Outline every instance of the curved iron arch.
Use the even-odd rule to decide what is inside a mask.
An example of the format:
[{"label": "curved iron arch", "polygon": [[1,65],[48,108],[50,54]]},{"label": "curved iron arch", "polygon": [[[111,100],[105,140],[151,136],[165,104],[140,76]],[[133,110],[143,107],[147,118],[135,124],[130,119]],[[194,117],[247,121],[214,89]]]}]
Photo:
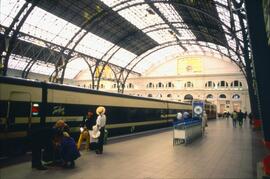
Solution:
[{"label": "curved iron arch", "polygon": [[[32,3],[26,1],[19,11],[16,15],[9,27],[4,33],[4,39],[9,38],[9,34],[13,31],[13,27],[18,23],[18,24],[16,27],[16,28],[11,36],[9,41],[9,45],[7,49],[8,50],[5,50],[6,46],[5,44],[1,49],[0,47],[0,54],[2,59],[3,57],[4,61],[2,75],[5,76],[6,76],[8,67],[9,58],[14,47],[14,44],[17,38],[17,36],[22,26],[26,20],[27,18],[40,0],[33,1],[33,0],[30,2]],[[27,10],[26,11],[21,20],[18,20],[25,10]],[[4,52],[6,51],[6,53],[4,56],[3,53]],[[30,7],[28,7],[29,5],[30,3]]]},{"label": "curved iron arch", "polygon": [[[221,21],[210,15],[206,12],[204,11],[191,6],[182,4],[177,1],[167,1],[157,0],[153,2],[151,1],[136,3],[123,7],[120,8],[116,11],[114,12],[118,12],[120,11],[131,7],[140,5],[145,4],[164,3],[168,4],[173,3],[177,4],[180,6],[188,8],[203,14],[207,16],[218,23],[224,25],[229,31],[230,29],[230,27],[229,27],[224,23]],[[124,4],[131,1],[126,1],[119,3],[107,9],[105,9],[96,14],[90,19],[85,22],[81,27],[80,30],[75,33],[75,34],[66,45],[65,48],[67,48],[79,34],[83,29],[92,23],[94,24],[96,20],[100,17],[102,18],[103,17],[111,10],[116,7]],[[73,47],[72,46],[71,51],[69,51],[67,56],[69,57],[72,53],[81,40],[88,34],[88,31],[86,31],[75,43]],[[64,73],[62,73],[61,78],[61,83],[63,83]],[[234,34],[231,34],[236,38],[238,37]],[[64,53],[65,50],[64,50],[60,53]]]},{"label": "curved iron arch", "polygon": [[[166,47],[178,45],[179,42],[175,41],[171,41],[173,42],[168,42],[162,45],[166,45],[164,46],[159,47],[161,48],[156,49],[153,51],[149,53],[144,55],[144,57],[143,57],[131,67],[130,71],[132,71],[133,68],[140,62],[145,58],[155,52],[164,48],[168,48]],[[223,53],[224,52],[221,52],[214,48],[207,46],[206,46],[199,44],[195,44],[193,45],[203,46],[218,52],[222,54],[230,59],[232,59],[231,56],[228,55]],[[246,76],[245,72],[241,66],[239,66],[236,62],[236,64],[242,72],[246,79],[247,79]],[[125,83],[129,75],[129,73],[128,73],[125,78],[124,80],[124,84]],[[190,42],[186,43],[189,44],[190,44]],[[128,66],[124,67],[127,68],[127,67]],[[232,61],[234,62],[233,59]],[[173,44],[170,44],[171,43]]]},{"label": "curved iron arch", "polygon": [[[145,32],[146,34],[150,32],[152,32],[164,29],[171,29],[168,27],[161,27],[154,29],[152,29],[151,28],[155,26],[167,24],[165,23],[159,23],[154,25],[148,26],[144,28],[134,32],[133,34],[135,34],[141,30],[150,29],[151,29],[150,31]],[[99,88],[100,78],[101,77],[105,67],[108,64],[110,60],[113,56],[115,54],[122,48],[120,47],[118,47],[110,56],[103,66],[99,75],[97,85],[97,89]],[[126,39],[126,38],[130,36],[128,35],[124,37],[111,47],[102,57],[100,61],[113,49],[120,43]],[[210,34],[206,33],[207,32],[198,31],[193,29],[193,31],[195,31],[199,33],[201,33],[205,35],[209,36],[217,41],[219,41],[220,40]],[[239,56],[241,55],[233,49],[227,45],[222,46],[228,49],[229,49]],[[190,29],[192,28],[180,27],[176,27],[176,29]],[[239,66],[244,66],[244,65],[240,59],[239,62],[241,64],[236,64]],[[98,61],[94,71],[96,71],[97,68],[99,63]],[[137,58],[136,56],[134,59],[130,61],[130,63]],[[186,40],[189,41],[193,39],[191,39]],[[123,67],[126,69],[127,67],[128,66]],[[237,63],[237,61],[233,61],[236,63]],[[177,22],[172,22],[175,23],[179,23]],[[215,45],[218,47],[216,43]],[[200,47],[200,44],[196,44],[199,45]],[[221,44],[223,43],[221,42],[220,42]],[[182,23],[184,22],[179,22]]]}]

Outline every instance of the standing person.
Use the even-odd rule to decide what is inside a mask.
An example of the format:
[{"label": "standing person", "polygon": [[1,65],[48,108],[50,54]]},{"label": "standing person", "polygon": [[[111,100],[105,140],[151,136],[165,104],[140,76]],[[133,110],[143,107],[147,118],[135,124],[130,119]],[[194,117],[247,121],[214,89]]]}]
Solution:
[{"label": "standing person", "polygon": [[248,115],[249,119],[250,126],[251,124],[252,126],[253,115],[251,111]]},{"label": "standing person", "polygon": [[96,112],[98,116],[96,122],[97,128],[99,129],[100,133],[100,134],[97,145],[96,154],[102,154],[103,152],[104,137],[105,131],[106,120],[105,109],[103,106],[99,106],[96,110]]},{"label": "standing person", "polygon": [[209,126],[207,124],[207,115],[206,111],[203,111],[202,121],[202,125],[203,133],[205,131],[205,127]]},{"label": "standing person", "polygon": [[237,118],[237,112],[234,110],[232,114],[233,127],[236,127],[237,120],[238,116]]},{"label": "standing person", "polygon": [[237,115],[238,123],[239,121],[239,126],[242,127],[243,123],[243,121],[244,113],[240,110]]},{"label": "standing person", "polygon": [[93,113],[89,111],[88,111],[86,116],[83,120],[81,124],[81,127],[85,127],[89,130],[92,130],[92,128],[96,123],[96,122],[93,117]]},{"label": "standing person", "polygon": [[243,118],[244,116],[244,120],[246,120],[247,115],[247,111],[245,111]]},{"label": "standing person", "polygon": [[229,121],[230,113],[228,110],[226,117],[227,121],[228,119]]}]

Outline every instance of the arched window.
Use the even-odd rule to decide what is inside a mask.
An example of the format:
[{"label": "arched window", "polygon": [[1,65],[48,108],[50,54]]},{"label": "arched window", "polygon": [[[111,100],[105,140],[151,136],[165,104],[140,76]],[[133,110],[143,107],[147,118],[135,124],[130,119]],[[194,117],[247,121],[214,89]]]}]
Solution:
[{"label": "arched window", "polygon": [[214,88],[215,87],[215,83],[212,81],[208,81],[205,83],[205,87],[208,88]]},{"label": "arched window", "polygon": [[184,96],[184,100],[193,100],[193,96],[189,94],[188,94]]},{"label": "arched window", "polygon": [[134,88],[134,85],[132,83],[128,83],[127,88]]},{"label": "arched window", "polygon": [[153,97],[153,95],[151,94],[146,95],[149,97]]},{"label": "arched window", "polygon": [[167,94],[167,98],[171,98],[172,96],[172,94]]},{"label": "arched window", "polygon": [[101,89],[105,88],[105,86],[106,85],[102,84],[100,86]]},{"label": "arched window", "polygon": [[227,88],[228,87],[228,83],[225,81],[221,81],[218,83],[218,87],[221,88]]},{"label": "arched window", "polygon": [[174,88],[174,84],[172,82],[168,82],[166,85],[167,88]]},{"label": "arched window", "polygon": [[232,99],[240,99],[240,95],[236,94],[235,93],[232,97]]},{"label": "arched window", "polygon": [[225,99],[226,97],[226,95],[225,94],[221,94],[220,93],[219,98]]},{"label": "arched window", "polygon": [[156,87],[159,88],[163,88],[164,86],[164,84],[160,82],[156,84]]},{"label": "arched window", "polygon": [[149,88],[154,88],[154,84],[151,82],[149,82],[146,87]]},{"label": "arched window", "polygon": [[162,98],[162,94],[158,94],[157,96],[158,98]]},{"label": "arched window", "polygon": [[112,86],[112,88],[117,88],[117,84],[115,82]]},{"label": "arched window", "polygon": [[208,99],[213,99],[213,95],[211,94],[209,94],[205,97]]},{"label": "arched window", "polygon": [[239,88],[242,87],[242,83],[240,81],[236,80],[235,79],[232,83],[231,81],[231,87]]},{"label": "arched window", "polygon": [[192,88],[194,86],[192,82],[189,81],[185,83],[184,86],[186,88]]}]

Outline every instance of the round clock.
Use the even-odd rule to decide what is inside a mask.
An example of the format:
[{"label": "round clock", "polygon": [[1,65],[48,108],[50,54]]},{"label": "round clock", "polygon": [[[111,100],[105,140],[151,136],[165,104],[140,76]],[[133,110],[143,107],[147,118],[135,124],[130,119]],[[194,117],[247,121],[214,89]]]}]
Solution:
[{"label": "round clock", "polygon": [[195,106],[194,109],[194,113],[197,114],[201,114],[203,110],[201,106]]}]

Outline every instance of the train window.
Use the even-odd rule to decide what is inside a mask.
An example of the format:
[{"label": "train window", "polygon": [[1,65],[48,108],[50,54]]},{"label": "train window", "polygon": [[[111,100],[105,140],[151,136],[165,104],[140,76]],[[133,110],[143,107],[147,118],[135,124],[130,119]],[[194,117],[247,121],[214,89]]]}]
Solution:
[{"label": "train window", "polygon": [[8,121],[9,125],[15,124],[16,122],[15,120],[19,119],[21,117],[29,117],[30,113],[30,103],[28,102],[22,102],[16,101],[12,101],[11,103],[10,101],[9,112],[9,117]]}]

